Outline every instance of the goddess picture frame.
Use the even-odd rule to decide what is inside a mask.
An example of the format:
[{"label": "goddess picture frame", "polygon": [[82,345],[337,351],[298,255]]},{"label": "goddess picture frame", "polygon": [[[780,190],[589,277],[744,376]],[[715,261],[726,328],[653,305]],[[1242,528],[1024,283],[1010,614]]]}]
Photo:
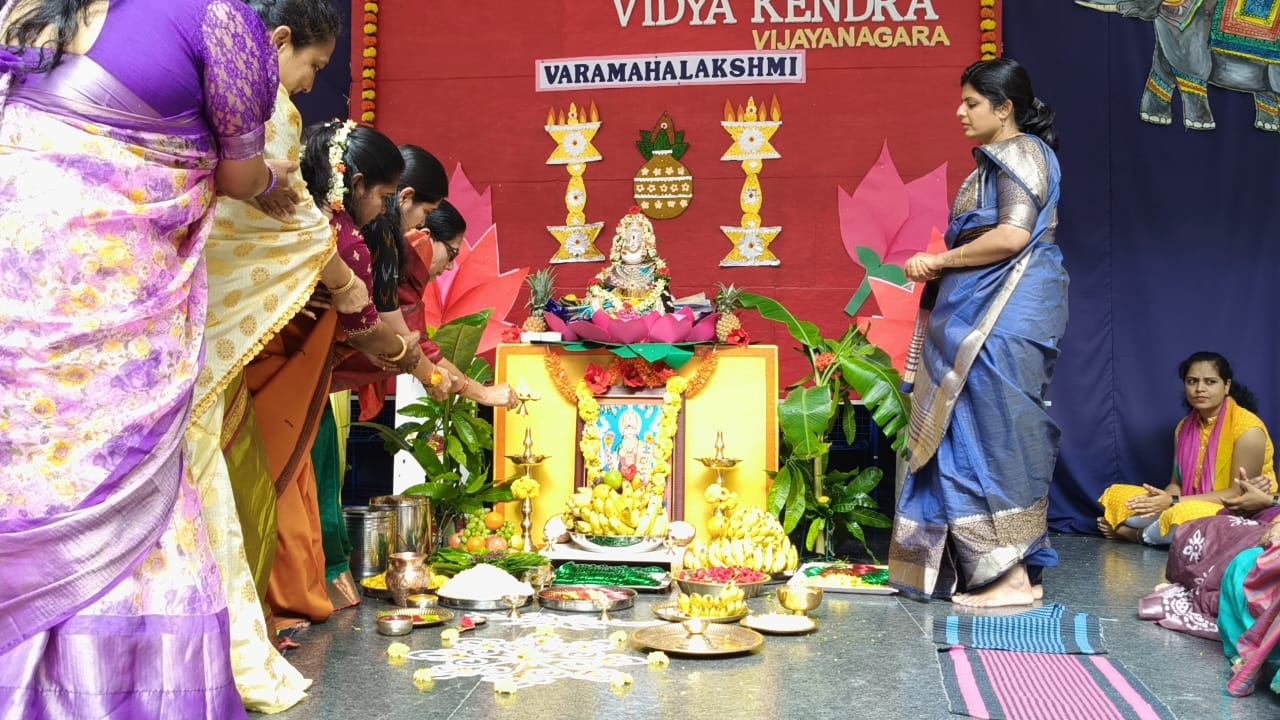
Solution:
[{"label": "goddess picture frame", "polygon": [[[645,483],[666,468],[665,500],[670,521],[682,520],[684,507],[684,450],[685,420],[683,402],[677,415],[676,430],[667,445],[660,431],[665,391],[661,389],[634,389],[613,386],[608,394],[596,397],[600,407],[598,419],[588,427],[579,416],[577,423],[577,446],[574,487],[590,487],[595,479],[588,474],[588,466],[597,466],[602,477],[613,471],[620,473],[624,482]],[[589,451],[598,462],[587,463],[584,454]]]}]

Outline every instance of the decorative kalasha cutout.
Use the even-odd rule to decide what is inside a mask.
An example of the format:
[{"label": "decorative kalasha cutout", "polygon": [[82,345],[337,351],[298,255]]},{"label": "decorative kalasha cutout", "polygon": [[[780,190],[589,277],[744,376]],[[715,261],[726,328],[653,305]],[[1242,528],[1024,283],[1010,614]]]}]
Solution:
[{"label": "decorative kalasha cutout", "polygon": [[771,143],[771,139],[781,125],[781,111],[776,95],[772,100],[767,114],[758,110],[753,98],[749,98],[745,109],[740,106],[735,110],[731,101],[726,101],[725,118],[721,125],[733,140],[733,144],[721,159],[725,161],[741,161],[746,177],[740,195],[740,206],[743,212],[739,226],[721,226],[722,230],[733,245],[733,250],[719,262],[722,267],[745,266],[778,266],[781,261],[769,248],[783,228],[779,226],[762,227],[760,212],[764,200],[759,178],[764,160],[782,157]]},{"label": "decorative kalasha cutout", "polygon": [[590,120],[580,119],[578,108],[571,103],[567,114],[562,110],[558,113],[553,107],[549,112],[545,130],[558,145],[545,164],[566,166],[570,176],[565,195],[567,214],[564,226],[548,226],[549,231],[561,245],[551,259],[550,263],[595,262],[604,260],[604,256],[594,245],[603,223],[586,223],[585,208],[587,200],[586,187],[583,178],[587,163],[600,161],[603,157],[591,142],[601,125],[596,105],[592,102],[589,112]]},{"label": "decorative kalasha cutout", "polygon": [[676,130],[670,113],[664,112],[652,131],[640,131],[641,139],[635,144],[647,162],[637,173],[633,181],[633,196],[636,204],[645,215],[655,219],[669,219],[677,217],[687,209],[693,197],[693,179],[689,170],[679,161],[688,149],[688,143],[684,141],[684,132]]}]

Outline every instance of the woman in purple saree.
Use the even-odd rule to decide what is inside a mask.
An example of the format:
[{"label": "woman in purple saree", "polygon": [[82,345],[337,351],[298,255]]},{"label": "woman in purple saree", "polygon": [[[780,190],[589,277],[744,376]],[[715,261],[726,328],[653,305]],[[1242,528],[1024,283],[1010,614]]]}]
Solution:
[{"label": "woman in purple saree", "polygon": [[125,0],[66,2],[7,0],[0,7],[0,317],[0,640],[0,717],[230,718],[245,714],[231,674],[226,608],[216,564],[210,555],[199,495],[183,465],[182,442],[195,378],[200,369],[206,296],[202,252],[216,191],[250,198],[274,186],[276,172],[262,161],[263,127],[275,100],[276,61],[260,19],[240,0]]}]

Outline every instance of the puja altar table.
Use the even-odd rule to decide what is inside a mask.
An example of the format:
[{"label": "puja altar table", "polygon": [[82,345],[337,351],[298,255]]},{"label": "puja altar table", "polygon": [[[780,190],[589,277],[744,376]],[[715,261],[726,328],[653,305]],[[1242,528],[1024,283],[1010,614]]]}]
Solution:
[{"label": "puja altar table", "polygon": [[[678,374],[689,382],[679,417],[679,429],[673,439],[666,502],[669,520],[691,522],[700,537],[706,539],[706,520],[712,515],[703,494],[717,474],[696,459],[714,456],[717,433],[723,433],[726,456],[741,459],[733,470],[724,473],[724,484],[738,494],[740,506],[765,507],[768,472],[777,468],[778,446],[777,408],[778,386],[776,346],[757,345],[745,347],[707,346],[678,368]],[[524,454],[526,430],[531,430],[533,452],[549,457],[529,472],[540,484],[540,494],[532,500],[532,537],[535,544],[544,544],[543,527],[548,519],[563,512],[575,488],[591,484],[585,473],[580,441],[582,429],[575,389],[590,365],[607,368],[618,356],[607,348],[573,351],[554,344],[506,344],[497,346],[495,362],[496,383],[509,383],[541,398],[527,403],[527,416],[512,412],[495,413],[494,474],[501,480],[512,479],[524,472],[505,456]],[[663,549],[634,555],[592,552],[562,545],[549,552],[554,559],[638,562],[663,565],[671,561]],[[634,404],[644,416],[654,414],[644,404],[662,407],[663,389],[631,392],[616,390],[597,398],[603,408],[611,403]],[[507,504],[507,517],[520,522],[519,502]]]}]

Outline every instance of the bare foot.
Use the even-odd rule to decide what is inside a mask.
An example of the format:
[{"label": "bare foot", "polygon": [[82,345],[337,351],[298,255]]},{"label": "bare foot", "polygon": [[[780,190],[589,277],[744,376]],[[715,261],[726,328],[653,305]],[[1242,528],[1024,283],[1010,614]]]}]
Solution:
[{"label": "bare foot", "polygon": [[1035,600],[1039,600],[1043,599],[1044,593],[1043,584],[1038,584],[1031,587],[1033,597]]},{"label": "bare foot", "polygon": [[1118,527],[1114,527],[1103,518],[1099,517],[1097,519],[1097,527],[1102,536],[1106,539],[1113,540],[1120,540],[1138,543],[1141,542],[1141,530],[1124,525]]},{"label": "bare foot", "polygon": [[998,579],[978,592],[953,595],[952,602],[962,606],[986,608],[1031,605],[1037,599],[1024,566],[1020,564],[1015,566]]}]

